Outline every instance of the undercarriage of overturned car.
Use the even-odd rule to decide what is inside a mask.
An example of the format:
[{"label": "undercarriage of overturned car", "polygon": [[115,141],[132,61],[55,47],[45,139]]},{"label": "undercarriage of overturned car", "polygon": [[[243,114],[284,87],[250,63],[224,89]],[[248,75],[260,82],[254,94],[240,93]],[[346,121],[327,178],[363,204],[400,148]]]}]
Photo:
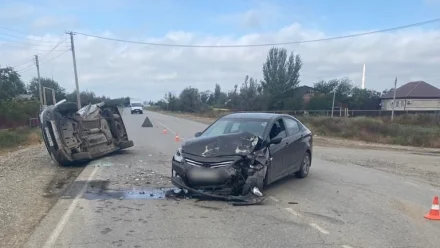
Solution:
[{"label": "undercarriage of overturned car", "polygon": [[76,103],[62,101],[54,105],[46,107],[40,115],[40,120],[43,139],[49,154],[56,163],[63,166],[71,165],[88,161],[106,155],[115,151],[133,146],[133,141],[129,140],[127,134],[123,121],[118,109],[116,101],[111,101],[88,105],[78,110]]},{"label": "undercarriage of overturned car", "polygon": [[265,180],[269,163],[269,153],[268,144],[264,144],[262,137],[246,132],[238,133],[206,138],[199,138],[195,141],[189,140],[177,151],[172,160],[172,183],[177,187],[188,192],[189,194],[197,196],[204,196],[210,198],[227,200],[236,205],[245,205],[261,203],[264,199],[261,189],[265,186]]}]

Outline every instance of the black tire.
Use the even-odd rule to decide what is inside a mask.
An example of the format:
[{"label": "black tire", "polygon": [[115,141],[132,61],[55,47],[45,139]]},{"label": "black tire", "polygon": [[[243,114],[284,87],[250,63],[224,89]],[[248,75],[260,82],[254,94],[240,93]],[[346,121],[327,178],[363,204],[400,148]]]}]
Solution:
[{"label": "black tire", "polygon": [[57,111],[62,114],[73,113],[78,111],[78,107],[76,103],[72,102],[66,102],[62,103],[56,107]]},{"label": "black tire", "polygon": [[143,114],[143,111],[141,111],[140,114]]},{"label": "black tire", "polygon": [[134,114],[133,110],[132,112],[131,110],[131,114]]},{"label": "black tire", "polygon": [[307,177],[310,171],[311,161],[311,157],[309,152],[306,152],[303,157],[301,164],[300,169],[299,171],[295,173],[297,177],[302,178],[303,178]]}]

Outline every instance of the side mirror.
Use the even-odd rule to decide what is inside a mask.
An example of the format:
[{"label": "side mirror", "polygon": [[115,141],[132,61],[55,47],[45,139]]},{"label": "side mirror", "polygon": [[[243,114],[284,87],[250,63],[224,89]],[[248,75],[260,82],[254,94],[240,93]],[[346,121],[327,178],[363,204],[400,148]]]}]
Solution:
[{"label": "side mirror", "polygon": [[197,134],[196,132],[194,136],[196,137],[200,137],[202,133],[203,132],[197,132]]},{"label": "side mirror", "polygon": [[269,143],[269,145],[272,144],[277,144],[281,143],[282,139],[281,137],[277,137],[272,139],[271,139]]}]

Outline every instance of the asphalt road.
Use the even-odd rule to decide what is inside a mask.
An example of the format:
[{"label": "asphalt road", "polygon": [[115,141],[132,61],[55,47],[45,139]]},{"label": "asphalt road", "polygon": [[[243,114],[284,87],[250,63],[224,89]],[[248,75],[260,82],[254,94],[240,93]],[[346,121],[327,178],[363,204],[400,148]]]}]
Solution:
[{"label": "asphalt road", "polygon": [[[203,130],[206,125],[192,121],[145,111],[143,115],[130,115],[129,111],[124,111],[124,118],[130,138],[134,140],[135,147],[90,163],[38,226],[24,247],[167,247],[229,247],[379,247],[440,247],[440,223],[426,220],[422,217],[429,209],[434,195],[439,193],[440,189],[418,181],[407,181],[403,178],[386,172],[347,163],[339,164],[320,159],[320,147],[315,147],[310,175],[307,179],[286,178],[269,187],[264,193],[269,197],[263,205],[236,207],[220,201],[199,201],[195,199],[174,200],[162,198],[165,190],[172,187],[169,181],[171,157],[182,142],[174,140],[176,134],[182,139],[192,138],[195,132]],[[147,115],[155,127],[140,127]],[[347,152],[362,152],[362,150],[350,150]],[[168,134],[161,133],[165,126]]]}]

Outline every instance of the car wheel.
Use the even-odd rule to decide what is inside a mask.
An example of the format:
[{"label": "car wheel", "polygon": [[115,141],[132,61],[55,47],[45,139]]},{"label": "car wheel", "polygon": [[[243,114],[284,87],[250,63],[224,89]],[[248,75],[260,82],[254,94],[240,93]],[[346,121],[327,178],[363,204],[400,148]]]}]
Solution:
[{"label": "car wheel", "polygon": [[143,114],[143,111],[141,111],[140,114]]},{"label": "car wheel", "polygon": [[59,113],[64,114],[77,112],[78,111],[78,107],[76,103],[72,102],[65,102],[60,104],[55,108],[57,109]]},{"label": "car wheel", "polygon": [[301,164],[300,169],[296,174],[299,178],[304,178],[308,176],[310,170],[311,162],[311,157],[309,153],[307,151],[304,156]]}]

